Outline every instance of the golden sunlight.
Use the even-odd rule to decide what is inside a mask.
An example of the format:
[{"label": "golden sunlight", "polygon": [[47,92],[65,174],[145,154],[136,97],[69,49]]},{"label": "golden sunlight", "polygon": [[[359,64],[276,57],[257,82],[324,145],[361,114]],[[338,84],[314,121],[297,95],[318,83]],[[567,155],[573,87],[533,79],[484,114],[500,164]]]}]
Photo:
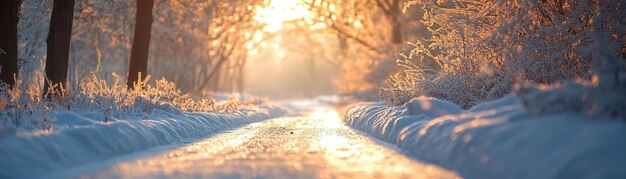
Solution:
[{"label": "golden sunlight", "polygon": [[317,108],[307,115],[309,116],[307,117],[314,119],[322,121],[320,122],[321,126],[328,128],[339,128],[343,126],[343,123],[341,122],[341,118],[338,112],[335,110],[331,108]]},{"label": "golden sunlight", "polygon": [[293,0],[265,0],[266,7],[258,7],[255,17],[254,17],[257,22],[267,24],[267,25],[263,30],[267,32],[277,32],[281,30],[285,22],[310,16],[311,14],[308,8],[303,1]]}]

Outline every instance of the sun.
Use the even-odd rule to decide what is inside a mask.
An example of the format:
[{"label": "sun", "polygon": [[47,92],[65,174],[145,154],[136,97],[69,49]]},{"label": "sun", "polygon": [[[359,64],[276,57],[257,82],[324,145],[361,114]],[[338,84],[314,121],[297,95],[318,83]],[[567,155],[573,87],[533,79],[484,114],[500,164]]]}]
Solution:
[{"label": "sun", "polygon": [[262,31],[269,32],[277,32],[283,29],[284,23],[292,20],[301,19],[308,17],[310,17],[312,13],[309,10],[308,6],[306,6],[304,1],[298,0],[265,0],[264,3],[267,6],[263,7],[258,7],[256,10],[255,21],[266,25]]}]

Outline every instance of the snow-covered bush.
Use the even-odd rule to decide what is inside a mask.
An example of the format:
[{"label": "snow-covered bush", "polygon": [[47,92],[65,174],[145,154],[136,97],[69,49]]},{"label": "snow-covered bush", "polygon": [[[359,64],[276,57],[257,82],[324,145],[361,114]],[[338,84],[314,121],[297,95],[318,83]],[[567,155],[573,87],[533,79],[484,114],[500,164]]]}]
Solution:
[{"label": "snow-covered bush", "polygon": [[47,101],[43,100],[40,95],[40,91],[35,88],[29,87],[21,80],[17,80],[15,86],[11,88],[5,83],[0,82],[0,126],[31,127],[45,129],[49,129],[55,120],[53,115],[49,115],[50,108]]},{"label": "snow-covered bush", "polygon": [[5,84],[0,85],[0,126],[7,126],[48,129],[55,120],[49,113],[56,110],[77,112],[84,111],[92,111],[103,112],[103,122],[119,119],[126,119],[131,115],[137,116],[152,113],[155,109],[159,109],[175,113],[186,112],[205,112],[234,111],[243,107],[253,106],[264,102],[263,100],[253,97],[242,100],[233,98],[221,103],[216,103],[211,97],[197,100],[193,99],[187,94],[183,94],[173,83],[163,79],[157,80],[152,84],[148,83],[149,77],[135,84],[133,89],[127,89],[126,85],[120,84],[120,77],[114,73],[112,75],[116,82],[111,84],[99,77],[94,72],[78,84],[70,84],[68,88],[60,91],[48,91],[42,96],[41,88],[33,87],[26,87],[19,79],[16,87],[10,88]]},{"label": "snow-covered bush", "polygon": [[[623,73],[626,68],[624,61],[626,53],[626,3],[619,0],[584,0],[538,1],[529,0],[509,1],[502,0],[488,1],[447,0],[442,1],[420,0],[411,0],[406,7],[419,3],[425,12],[422,22],[428,26],[432,36],[410,43],[415,49],[398,60],[398,64],[405,70],[386,81],[388,86],[381,89],[381,96],[392,104],[399,105],[415,97],[423,95],[436,97],[457,103],[463,107],[468,108],[478,103],[497,99],[511,92],[515,86],[529,82],[543,84],[556,84],[567,80],[584,79],[589,80],[593,75],[610,68],[616,73]],[[617,58],[607,59],[593,53],[605,47],[598,42],[608,42],[611,50],[607,53]],[[440,68],[436,69],[424,64],[424,59],[433,59]]]}]

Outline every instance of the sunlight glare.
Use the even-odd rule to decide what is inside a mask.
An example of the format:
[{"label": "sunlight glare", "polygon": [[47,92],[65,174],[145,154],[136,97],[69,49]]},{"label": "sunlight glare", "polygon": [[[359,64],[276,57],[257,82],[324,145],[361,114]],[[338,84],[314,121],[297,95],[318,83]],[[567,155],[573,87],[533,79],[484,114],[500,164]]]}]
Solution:
[{"label": "sunlight glare", "polygon": [[334,110],[331,108],[318,108],[314,110],[314,111],[307,115],[309,117],[313,119],[320,120],[322,125],[323,126],[329,128],[338,128],[343,127],[343,122],[342,124],[341,118],[336,110]]},{"label": "sunlight glare", "polygon": [[359,21],[358,20],[353,22],[354,27],[359,28],[363,27],[363,24]]},{"label": "sunlight glare", "polygon": [[286,57],[286,52],[282,50],[279,50],[278,53],[278,59],[282,59]]},{"label": "sunlight glare", "polygon": [[266,5],[268,3],[270,4],[265,7],[259,7],[256,14],[254,18],[257,22],[267,24],[263,31],[270,32],[276,32],[280,31],[283,27],[283,23],[289,21],[297,19],[304,18],[310,15],[310,12],[305,4],[300,1],[296,0],[265,0]]}]

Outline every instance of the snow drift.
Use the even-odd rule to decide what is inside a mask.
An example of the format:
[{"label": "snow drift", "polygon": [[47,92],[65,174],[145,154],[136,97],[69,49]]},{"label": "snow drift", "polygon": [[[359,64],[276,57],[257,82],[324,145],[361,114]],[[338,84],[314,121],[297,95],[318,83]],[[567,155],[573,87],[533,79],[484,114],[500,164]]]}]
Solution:
[{"label": "snow drift", "polygon": [[391,107],[378,103],[363,104],[348,111],[343,121],[348,125],[371,134],[376,137],[398,145],[418,159],[437,164],[450,169],[457,170],[463,177],[470,178],[626,178],[626,123],[618,120],[604,120],[600,117],[593,118],[581,113],[572,112],[558,113],[540,113],[528,112],[518,97],[511,95],[492,102],[478,105],[467,111],[463,111],[457,106],[448,102],[432,98],[417,98],[401,106]]},{"label": "snow drift", "polygon": [[40,176],[48,172],[100,160],[107,159],[159,146],[170,145],[184,141],[206,137],[211,134],[232,127],[238,126],[285,114],[285,110],[279,107],[271,105],[263,105],[259,107],[239,110],[234,112],[218,113],[183,112],[174,108],[157,108],[150,116],[136,116],[132,119],[126,120],[116,120],[106,123],[102,122],[103,113],[87,112],[76,113],[64,111],[54,111],[57,121],[50,132],[43,132],[43,130],[24,130],[12,128],[0,129],[0,178],[19,178]]}]

